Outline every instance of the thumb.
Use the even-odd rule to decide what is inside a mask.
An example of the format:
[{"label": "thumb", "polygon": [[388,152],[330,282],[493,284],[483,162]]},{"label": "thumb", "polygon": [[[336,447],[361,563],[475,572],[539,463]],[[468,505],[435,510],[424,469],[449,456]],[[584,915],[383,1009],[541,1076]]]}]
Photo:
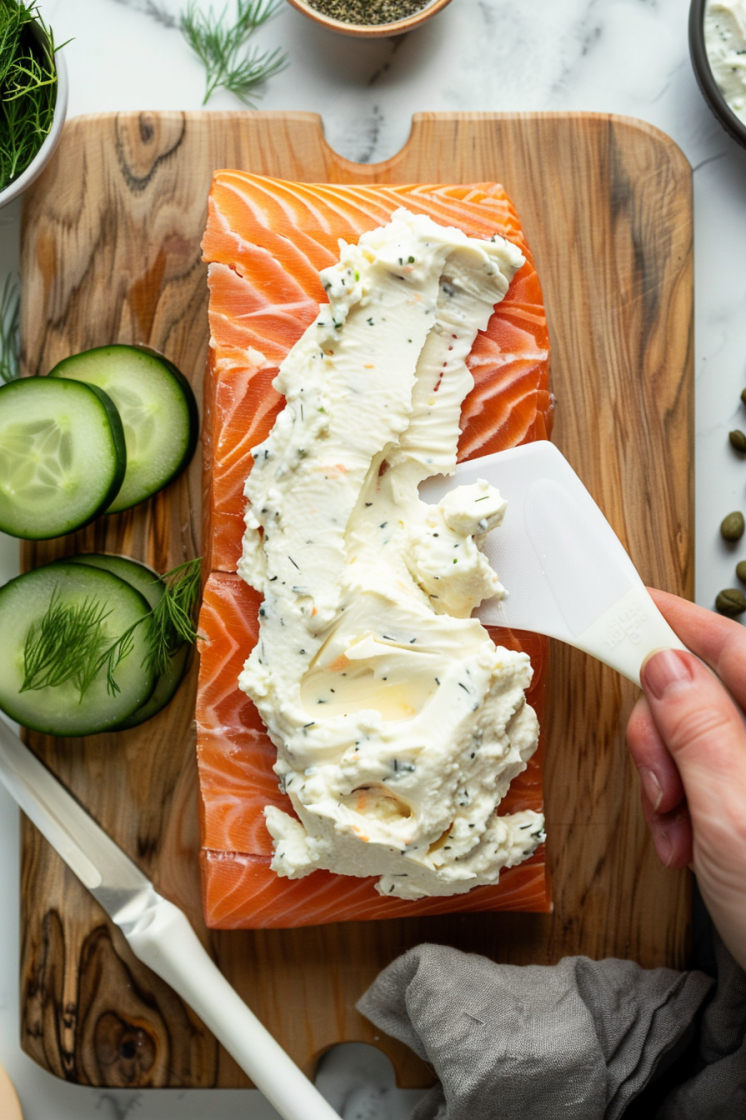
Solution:
[{"label": "thumb", "polygon": [[702,663],[690,653],[676,650],[661,650],[650,656],[641,669],[641,680],[654,722],[679,771],[685,791],[694,832],[696,867],[698,847],[700,858],[720,864],[725,853],[739,848],[742,861],[746,855],[746,734],[741,713],[727,691]]}]

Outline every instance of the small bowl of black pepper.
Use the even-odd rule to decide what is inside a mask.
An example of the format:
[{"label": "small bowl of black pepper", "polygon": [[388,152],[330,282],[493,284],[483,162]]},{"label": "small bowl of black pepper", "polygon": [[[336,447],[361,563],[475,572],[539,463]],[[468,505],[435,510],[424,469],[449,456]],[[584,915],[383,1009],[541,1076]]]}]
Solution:
[{"label": "small bowl of black pepper", "polygon": [[445,7],[451,0],[288,0],[296,9],[319,25],[342,34],[360,37],[390,37],[408,32],[419,26]]}]

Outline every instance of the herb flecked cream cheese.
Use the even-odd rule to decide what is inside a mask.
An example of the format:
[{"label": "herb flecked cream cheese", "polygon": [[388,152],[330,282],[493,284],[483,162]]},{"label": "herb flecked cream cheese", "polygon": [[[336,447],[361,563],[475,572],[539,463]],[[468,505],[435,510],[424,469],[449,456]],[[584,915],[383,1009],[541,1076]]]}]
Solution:
[{"label": "herb flecked cream cheese", "polygon": [[525,860],[543,839],[543,817],[532,810],[496,817],[496,807],[537,746],[539,722],[523,696],[533,674],[527,655],[496,647],[472,612],[484,598],[505,593],[477,544],[503,518],[505,503],[487,483],[455,488],[435,507],[421,502],[417,486],[429,476],[454,472],[462,401],[474,383],[465,363],[478,330],[484,329],[524,258],[515,246],[499,237],[484,242],[400,209],[388,225],[364,234],[357,246],[340,242],[341,260],[320,274],[330,300],[284,360],[275,383],[287,402],[266,442],[253,450],[254,464],[245,489],[250,503],[239,574],[264,595],[258,640],[238,683],[254,701],[278,750],[276,771],[299,819],[270,806],[264,816],[275,845],[272,867],[280,876],[300,877],[320,868],[355,876],[378,876],[378,892],[402,898],[455,894],[499,879],[500,870]]},{"label": "herb flecked cream cheese", "polygon": [[706,9],[704,24],[705,46],[714,78],[724,98],[737,117],[746,125],[746,0],[710,0]]}]

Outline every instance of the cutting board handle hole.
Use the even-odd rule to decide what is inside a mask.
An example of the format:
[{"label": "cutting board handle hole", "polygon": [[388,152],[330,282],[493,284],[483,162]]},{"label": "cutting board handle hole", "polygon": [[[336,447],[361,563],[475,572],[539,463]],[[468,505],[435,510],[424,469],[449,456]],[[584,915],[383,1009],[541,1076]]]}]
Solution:
[{"label": "cutting board handle hole", "polygon": [[316,1087],[335,1109],[340,1110],[344,1104],[346,1114],[352,1115],[351,1106],[353,1100],[359,1110],[354,1115],[367,1114],[364,1105],[380,1100],[396,1088],[396,1078],[394,1068],[388,1056],[376,1046],[365,1043],[343,1043],[331,1047],[322,1054],[318,1062],[315,1080]]},{"label": "cutting board handle hole", "polygon": [[365,114],[335,129],[331,137],[327,137],[322,118],[318,117],[328,168],[328,180],[339,182],[411,182],[411,173],[397,180],[394,173],[397,165],[409,159],[411,146],[421,125],[419,120],[426,114],[414,114],[407,133],[404,116],[389,126],[379,106],[373,105]]}]

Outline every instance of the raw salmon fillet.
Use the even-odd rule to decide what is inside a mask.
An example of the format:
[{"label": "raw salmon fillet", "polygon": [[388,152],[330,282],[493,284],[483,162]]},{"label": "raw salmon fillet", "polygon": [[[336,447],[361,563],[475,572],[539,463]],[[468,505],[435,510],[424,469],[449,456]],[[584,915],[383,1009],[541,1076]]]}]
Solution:
[{"label": "raw salmon fillet", "polygon": [[[244,527],[244,485],[252,463],[251,448],[266,439],[285,400],[271,386],[279,365],[327,300],[317,273],[338,259],[338,238],[355,243],[363,232],[383,224],[402,206],[476,237],[505,236],[519,246],[527,259],[472,350],[468,363],[476,383],[463,404],[459,459],[471,458],[551,435],[552,403],[548,382],[549,339],[538,277],[514,209],[503,188],[497,185],[370,187],[295,184],[262,178],[238,171],[220,171],[213,178],[203,250],[209,265],[210,360],[206,379],[204,437],[205,518],[204,545],[208,575],[200,616],[200,673],[196,713],[202,847],[202,881],[206,923],[213,928],[276,928],[437,913],[495,910],[547,911],[551,909],[543,847],[518,867],[502,871],[498,885],[478,887],[466,894],[412,901],[382,898],[373,887],[375,879],[340,876],[321,870],[295,881],[279,877],[269,867],[272,849],[262,810],[268,804],[293,812],[289,798],[281,793],[272,767],[277,755],[251,700],[238,689],[237,678],[257,638],[260,595],[235,575]],[[533,635],[490,630],[494,642],[529,653],[535,673],[527,698],[542,722],[546,639]],[[539,747],[500,805],[499,813],[542,807],[543,735]]]},{"label": "raw salmon fillet", "polygon": [[478,335],[468,363],[476,383],[463,404],[459,459],[468,459],[550,436],[552,403],[548,373],[549,339],[538,276],[514,209],[503,188],[497,185],[388,187],[310,186],[264,179],[236,171],[220,171],[213,178],[203,250],[209,269],[211,347],[203,434],[206,460],[205,527],[204,538],[208,570],[236,571],[244,528],[244,483],[252,462],[248,450],[266,438],[285,402],[270,385],[281,361],[315,318],[319,304],[327,301],[317,272],[339,259],[338,238],[356,242],[364,231],[386,223],[399,206],[424,214],[443,225],[456,225],[471,237],[490,237],[497,232],[517,244],[527,258],[485,330]]}]

